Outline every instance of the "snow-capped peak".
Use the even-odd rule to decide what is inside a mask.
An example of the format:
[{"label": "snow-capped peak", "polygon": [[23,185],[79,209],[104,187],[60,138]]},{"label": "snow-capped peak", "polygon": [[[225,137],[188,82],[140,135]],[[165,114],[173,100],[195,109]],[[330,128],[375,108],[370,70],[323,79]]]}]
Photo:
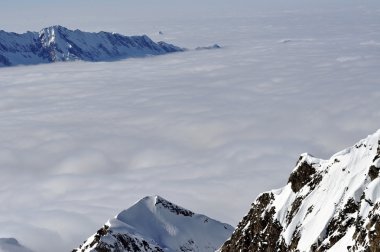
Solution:
[{"label": "snow-capped peak", "polygon": [[115,218],[111,219],[95,234],[76,250],[82,252],[97,251],[96,249],[104,249],[104,251],[131,251],[128,249],[133,247],[138,248],[132,251],[165,251],[169,252],[180,251],[194,251],[213,252],[230,236],[233,231],[233,227],[227,224],[221,223],[206,216],[194,213],[167,200],[159,196],[149,196],[142,199],[129,208],[118,214]]},{"label": "snow-capped peak", "polygon": [[[145,197],[136,203],[134,207],[141,207],[141,205],[144,205],[149,209],[153,211],[167,211],[173,213],[177,215],[187,216],[190,217],[194,215],[194,213],[184,208],[174,204],[163,198],[157,195],[153,196],[149,196]],[[124,213],[124,211],[119,214],[116,218]],[[124,210],[127,211],[129,210]]]},{"label": "snow-capped peak", "polygon": [[39,37],[42,41],[42,44],[45,46],[49,46],[54,43],[55,43],[56,39],[56,36],[59,36],[60,33],[68,30],[67,28],[57,25],[49,27],[42,29],[39,33]]},{"label": "snow-capped peak", "polygon": [[287,185],[281,189],[261,194],[256,200],[247,216],[243,219],[230,239],[223,246],[220,251],[224,252],[241,251],[317,251],[380,251],[380,181],[379,177],[380,163],[380,131],[377,132],[360,141],[355,145],[337,153],[327,160],[318,159],[307,154],[302,154],[290,176]]},{"label": "snow-capped peak", "polygon": [[173,45],[162,42],[153,42],[147,35],[139,36],[125,36],[117,33],[101,32],[95,33],[76,30],[71,30],[59,25],[43,28],[40,32],[29,32],[22,34],[11,33],[0,31],[0,66],[9,66],[22,64],[26,65],[31,64],[45,63],[61,61],[83,60],[86,61],[107,61],[133,57],[141,57],[151,55],[159,55],[174,52],[184,51],[184,49]]}]

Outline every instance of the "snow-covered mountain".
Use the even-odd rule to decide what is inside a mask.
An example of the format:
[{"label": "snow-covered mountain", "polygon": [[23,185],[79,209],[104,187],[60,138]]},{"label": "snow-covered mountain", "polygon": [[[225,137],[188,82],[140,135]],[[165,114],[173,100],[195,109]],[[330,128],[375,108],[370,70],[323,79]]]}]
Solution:
[{"label": "snow-covered mountain", "polygon": [[263,252],[276,251],[380,251],[380,181],[379,177],[380,157],[380,130],[353,146],[337,153],[327,160],[319,159],[307,154],[301,155],[285,187],[261,194],[252,205],[251,209],[239,224],[232,236],[222,247],[219,251],[224,252],[249,251]]},{"label": "snow-covered mountain", "polygon": [[139,36],[126,36],[115,33],[103,32],[93,33],[76,30],[70,30],[61,26],[52,26],[41,30],[40,32],[27,32],[22,34],[0,31],[0,66],[26,65],[42,63],[79,60],[90,61],[108,61],[131,57],[141,57],[149,55],[158,55],[175,52],[184,51],[184,49],[164,42],[153,42],[147,35]]},{"label": "snow-covered mountain", "polygon": [[0,252],[32,252],[31,250],[21,245],[16,239],[12,238],[0,238]]},{"label": "snow-covered mountain", "polygon": [[232,226],[217,221],[203,215],[197,214],[174,204],[158,196],[151,196],[144,198],[128,209],[121,212],[114,218],[110,220],[100,229],[78,248],[73,250],[73,252],[89,252],[93,251],[112,252],[138,251],[145,252],[214,252],[232,233],[234,229]]}]

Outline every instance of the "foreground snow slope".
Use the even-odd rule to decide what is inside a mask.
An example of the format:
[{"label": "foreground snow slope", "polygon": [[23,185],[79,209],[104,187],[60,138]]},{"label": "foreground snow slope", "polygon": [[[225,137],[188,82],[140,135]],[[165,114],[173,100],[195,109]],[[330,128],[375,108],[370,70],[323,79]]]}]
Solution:
[{"label": "foreground snow slope", "polygon": [[25,65],[54,62],[79,60],[90,61],[106,61],[132,57],[141,57],[149,55],[157,55],[181,51],[185,50],[176,46],[162,42],[155,43],[147,35],[139,36],[125,36],[115,33],[103,32],[95,33],[85,32],[78,30],[70,30],[61,26],[54,26],[42,29],[39,33],[35,32],[28,32],[23,34],[19,34],[2,31],[0,31],[0,66]]},{"label": "foreground snow slope", "polygon": [[379,177],[380,157],[380,130],[353,146],[335,154],[328,160],[322,160],[307,154],[301,155],[294,170],[291,174],[287,185],[281,189],[261,194],[253,204],[249,214],[245,216],[232,236],[223,246],[220,251],[329,251],[380,251],[380,181]]},{"label": "foreground snow slope", "polygon": [[176,205],[158,196],[144,198],[128,209],[121,212],[114,218],[110,220],[99,230],[86,241],[79,248],[74,250],[78,252],[103,251],[163,251],[172,252],[176,251],[213,252],[230,236],[233,231],[233,227],[227,224],[221,223],[203,215],[197,214]]}]

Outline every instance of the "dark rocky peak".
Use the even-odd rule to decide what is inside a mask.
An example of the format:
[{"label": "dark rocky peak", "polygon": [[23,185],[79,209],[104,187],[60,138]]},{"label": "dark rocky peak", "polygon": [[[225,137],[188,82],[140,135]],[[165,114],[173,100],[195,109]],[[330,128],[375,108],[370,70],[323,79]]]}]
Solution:
[{"label": "dark rocky peak", "polygon": [[155,206],[158,207],[162,207],[177,215],[181,215],[190,217],[194,215],[195,214],[191,211],[183,208],[170,202],[159,196],[155,196]]},{"label": "dark rocky peak", "polygon": [[52,26],[44,28],[39,32],[39,38],[42,40],[47,42],[48,41],[54,39],[61,34],[62,34],[69,31],[68,29],[64,27],[59,25],[54,25],[56,26]]},{"label": "dark rocky peak", "polygon": [[194,49],[197,50],[206,50],[217,49],[221,49],[222,47],[220,45],[216,44],[209,46],[198,47]]},{"label": "dark rocky peak", "polygon": [[288,181],[291,185],[293,192],[297,193],[300,189],[311,181],[314,174],[315,175],[316,174],[316,170],[310,162],[308,158],[309,156],[308,154],[305,154],[301,155],[294,170],[290,175]]},{"label": "dark rocky peak", "polygon": [[0,238],[0,244],[7,244],[20,246],[20,243],[14,238]]}]

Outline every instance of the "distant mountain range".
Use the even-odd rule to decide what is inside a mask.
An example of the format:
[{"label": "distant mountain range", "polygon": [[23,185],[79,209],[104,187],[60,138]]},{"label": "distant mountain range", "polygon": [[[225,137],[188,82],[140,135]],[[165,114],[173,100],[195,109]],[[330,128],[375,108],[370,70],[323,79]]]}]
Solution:
[{"label": "distant mountain range", "polygon": [[296,251],[303,252],[320,252],[324,251],[335,252],[347,251],[352,252],[380,252],[380,180],[379,176],[380,166],[380,130],[351,147],[337,153],[327,160],[318,159],[308,154],[301,155],[285,187],[261,194],[252,205],[251,210],[241,221],[231,237],[218,252],[231,252],[244,251],[267,252],[271,251],[282,252]]},{"label": "distant mountain range", "polygon": [[21,245],[16,239],[12,238],[0,238],[0,252],[32,252],[31,250]]},{"label": "distant mountain range", "polygon": [[78,248],[73,250],[73,252],[125,252],[129,251],[152,252],[213,252],[219,248],[222,244],[232,233],[234,229],[232,226],[217,221],[203,215],[197,214],[174,204],[158,196],[152,196],[144,198],[131,207],[119,213],[116,217],[111,219],[93,235],[89,238]]},{"label": "distant mountain range", "polygon": [[184,51],[185,49],[163,42],[154,42],[147,35],[139,36],[126,36],[115,33],[105,32],[91,33],[78,30],[70,30],[61,26],[52,26],[43,29],[39,32],[28,32],[20,34],[10,32],[0,31],[0,67],[19,65],[29,65],[36,64],[78,60],[89,61],[110,61],[132,57],[142,57],[152,55],[159,55],[176,52]]}]

